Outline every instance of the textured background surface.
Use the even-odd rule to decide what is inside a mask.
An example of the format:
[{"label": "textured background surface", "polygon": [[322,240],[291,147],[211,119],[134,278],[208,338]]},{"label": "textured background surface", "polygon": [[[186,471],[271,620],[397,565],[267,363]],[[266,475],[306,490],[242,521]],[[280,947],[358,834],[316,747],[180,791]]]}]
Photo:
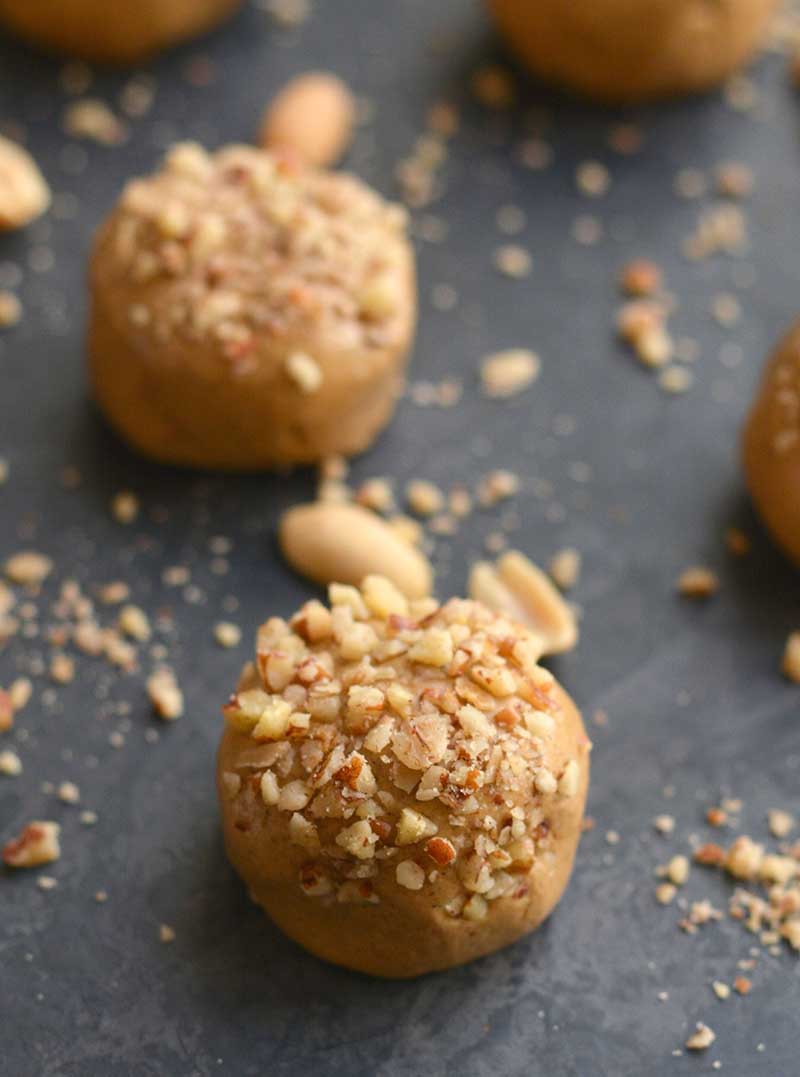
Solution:
[{"label": "textured background surface", "polygon": [[[62,821],[64,856],[51,869],[60,886],[44,894],[31,873],[0,876],[0,1069],[10,1077],[145,1074],[457,1074],[627,1075],[709,1072],[715,1058],[730,1077],[782,1077],[797,1072],[799,977],[794,956],[760,957],[750,998],[717,1002],[709,981],[732,979],[754,940],[729,920],[687,937],[676,926],[681,910],[654,903],[653,868],[705,830],[704,809],[726,793],[744,798],[743,829],[763,838],[768,807],[800,808],[798,692],[777,674],[783,639],[799,622],[797,578],[760,533],[742,494],[736,459],[736,433],[765,349],[796,312],[800,266],[798,104],[774,56],[756,68],[757,108],[743,115],[717,96],[622,117],[547,98],[527,87],[525,102],[549,107],[553,168],[536,174],[517,165],[514,149],[526,126],[524,110],[493,117],[467,101],[468,72],[498,50],[473,4],[341,0],[323,5],[298,35],[277,30],[254,8],[213,38],[159,61],[156,105],[125,147],[75,149],[60,129],[59,64],[0,42],[0,121],[19,121],[55,190],[78,196],[79,213],[0,240],[0,279],[22,265],[25,319],[0,338],[0,451],[11,463],[11,479],[0,491],[0,557],[28,543],[54,556],[60,577],[99,582],[124,574],[147,609],[171,607],[175,618],[173,656],[187,697],[187,715],[153,742],[140,678],[114,679],[86,660],[75,683],[50,698],[41,688],[6,740],[24,758],[24,775],[0,781],[0,833],[6,838],[31,817]],[[222,854],[211,778],[220,709],[246,651],[223,652],[210,639],[227,594],[238,595],[245,642],[266,613],[287,612],[312,591],[284,569],[274,550],[273,530],[283,507],[311,494],[314,476],[225,478],[176,473],[135,460],[100,424],[87,402],[83,377],[84,263],[91,232],[129,173],[150,168],[173,137],[197,137],[210,144],[251,137],[263,101],[295,70],[332,67],[376,103],[375,121],[360,136],[348,163],[385,192],[393,191],[392,168],[421,129],[429,102],[443,96],[468,103],[445,170],[446,194],[432,210],[451,225],[445,245],[420,244],[422,317],[412,377],[464,379],[462,405],[445,411],[403,403],[392,428],[353,473],[469,482],[490,467],[511,467],[525,479],[513,541],[541,561],[567,543],[583,551],[585,569],[575,596],[586,613],[580,648],[553,666],[588,716],[604,707],[609,727],[589,726],[596,744],[590,811],[597,827],[584,838],[572,887],[554,917],[535,937],[470,967],[414,983],[379,983],[323,965],[281,937],[248,901]],[[688,396],[671,398],[613,340],[617,267],[640,253],[657,257],[680,304],[671,325],[702,344]],[[709,169],[723,158],[745,160],[756,173],[749,254],[689,265],[679,251],[703,204],[673,195],[674,172],[686,165]],[[530,345],[542,355],[543,374],[533,389],[509,403],[489,403],[478,394],[477,363],[489,350]],[[495,208],[505,202],[524,207],[535,270],[526,281],[503,280],[492,266]],[[477,514],[438,549],[440,595],[463,590],[467,568],[508,506]],[[700,560],[718,567],[724,587],[707,606],[680,603],[672,591],[677,572]],[[609,163],[613,182],[606,198],[590,203],[575,190],[574,168],[589,157]],[[613,121],[641,120],[647,142],[637,158],[619,158],[606,148]],[[100,822],[88,830],[40,785],[70,778]],[[144,514],[127,530],[109,518],[108,499],[124,486],[140,494]],[[745,316],[733,331],[720,329],[708,312],[714,294],[737,291]],[[699,1018],[717,1030],[717,1044],[702,1057],[671,1057]],[[204,600],[194,605],[160,582],[164,566],[187,563]],[[754,535],[753,555],[734,562],[723,553],[722,530],[734,522]],[[685,893],[724,906],[730,891],[723,881],[696,870]],[[36,645],[15,640],[0,655],[0,684],[24,670]],[[588,212],[604,222],[604,240],[585,248],[570,238],[575,218]],[[222,533],[235,542],[228,576],[212,574],[207,540]],[[187,84],[186,63],[200,52],[213,60],[217,78],[204,89]],[[441,281],[459,290],[455,313],[433,311],[428,296]],[[113,103],[126,76],[102,75],[91,90]],[[651,819],[664,810],[678,819],[673,840],[654,834]],[[65,463],[80,469],[83,485],[68,493],[58,479]],[[129,718],[109,717],[103,695],[132,704]],[[161,921],[178,931],[171,947],[157,941]],[[108,745],[112,728],[126,735],[122,751]]]}]

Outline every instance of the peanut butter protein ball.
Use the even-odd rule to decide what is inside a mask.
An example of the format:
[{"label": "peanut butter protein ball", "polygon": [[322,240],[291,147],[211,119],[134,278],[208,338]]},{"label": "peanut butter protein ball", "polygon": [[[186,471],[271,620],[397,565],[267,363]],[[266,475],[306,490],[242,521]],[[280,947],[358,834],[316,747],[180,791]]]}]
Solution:
[{"label": "peanut butter protein ball", "polygon": [[488,0],[488,6],[510,46],[538,77],[581,93],[613,102],[632,102],[702,91],[714,87],[748,61],[763,40],[769,20],[780,0],[568,0]]},{"label": "peanut butter protein ball", "polygon": [[35,45],[102,63],[125,64],[138,62],[184,39],[210,30],[240,6],[242,0],[136,0],[110,4],[105,0],[0,0],[0,20],[19,35]]},{"label": "peanut butter protein ball", "polygon": [[95,398],[110,421],[134,447],[161,461],[214,468],[251,469],[317,460],[333,454],[351,455],[367,448],[391,417],[402,382],[417,315],[414,257],[406,235],[406,211],[385,201],[353,176],[308,168],[289,158],[244,146],[230,146],[210,156],[196,143],[175,146],[161,171],[130,183],[96,238],[91,265],[90,372]]},{"label": "peanut butter protein ball", "polygon": [[743,432],[743,463],[746,482],[754,503],[767,527],[777,542],[792,559],[800,564],[800,322],[796,322],[769,357]]},{"label": "peanut butter protein ball", "polygon": [[539,925],[556,905],[567,884],[579,839],[588,782],[590,748],[578,710],[550,673],[538,664],[539,643],[529,631],[470,600],[453,599],[441,606],[432,598],[409,601],[385,578],[370,575],[360,587],[330,585],[330,608],[308,601],[289,622],[273,617],[259,629],[255,663],[245,668],[238,690],[224,709],[226,724],[218,755],[218,786],[227,851],[253,897],[285,932],[316,955],[346,967],[384,977],[408,977],[461,964],[509,944]]}]

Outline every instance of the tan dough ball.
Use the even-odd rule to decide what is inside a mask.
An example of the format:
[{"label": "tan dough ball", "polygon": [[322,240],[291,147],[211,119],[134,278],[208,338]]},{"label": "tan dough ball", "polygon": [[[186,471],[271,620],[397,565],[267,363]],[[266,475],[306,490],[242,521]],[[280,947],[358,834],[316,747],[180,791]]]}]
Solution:
[{"label": "tan dough ball", "polygon": [[161,461],[214,468],[251,469],[317,460],[335,454],[349,455],[365,450],[391,417],[400,389],[417,316],[414,257],[406,235],[406,214],[350,175],[313,170],[289,159],[245,146],[231,146],[210,155],[193,143],[173,148],[161,172],[131,182],[96,238],[91,264],[90,372],[95,398],[110,421],[134,447]]},{"label": "tan dough ball", "polygon": [[746,482],[753,500],[763,520],[775,539],[792,559],[800,563],[800,322],[797,322],[780,342],[768,360],[743,431],[743,463]]},{"label": "tan dough ball", "polygon": [[661,98],[706,90],[718,84],[746,62],[762,42],[769,19],[780,0],[574,0],[486,0],[496,22],[511,47],[537,76],[556,84],[604,100],[622,102]]},{"label": "tan dough ball", "polygon": [[108,0],[0,0],[0,18],[8,27],[33,44],[100,63],[127,64],[138,62],[167,47],[211,29],[240,6],[242,0],[139,0],[135,3],[128,0],[109,4]]},{"label": "tan dough ball", "polygon": [[224,709],[226,724],[218,755],[218,784],[227,852],[253,897],[284,932],[318,956],[353,969],[385,977],[410,977],[460,964],[504,947],[538,926],[554,908],[566,887],[580,835],[589,774],[589,745],[578,710],[550,673],[538,665],[538,638],[474,601],[454,599],[441,606],[432,598],[408,601],[383,577],[372,576],[357,588],[335,584],[330,589],[331,608],[310,601],[288,622],[274,617],[259,629],[255,664],[245,669],[238,691]]}]

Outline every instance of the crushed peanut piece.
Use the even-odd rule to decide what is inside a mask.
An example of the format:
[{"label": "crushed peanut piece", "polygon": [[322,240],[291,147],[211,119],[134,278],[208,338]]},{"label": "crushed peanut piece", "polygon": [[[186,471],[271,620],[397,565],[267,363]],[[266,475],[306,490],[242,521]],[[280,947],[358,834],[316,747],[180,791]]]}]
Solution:
[{"label": "crushed peanut piece", "polygon": [[23,227],[42,214],[48,209],[51,199],[50,191],[32,157],[20,145],[0,135],[0,231]]},{"label": "crushed peanut piece", "polygon": [[18,324],[22,316],[22,305],[17,296],[6,290],[0,290],[0,328],[8,328]]},{"label": "crushed peanut piece", "polygon": [[662,274],[658,264],[646,259],[638,259],[629,263],[624,267],[620,276],[620,286],[622,291],[629,296],[642,297],[649,297],[660,291],[662,283]]},{"label": "crushed peanut piece", "polygon": [[241,638],[241,629],[236,625],[230,622],[218,622],[214,628],[214,637],[216,642],[221,646],[225,648],[233,648],[239,645]]},{"label": "crushed peanut piece", "polygon": [[59,835],[60,827],[57,823],[48,821],[34,821],[26,825],[19,837],[7,843],[2,850],[3,861],[10,867],[17,868],[34,867],[57,860],[60,855]]},{"label": "crushed peanut piece", "polygon": [[178,685],[174,672],[165,667],[161,667],[148,677],[146,686],[149,699],[157,714],[165,720],[174,720],[182,716],[184,708],[183,695]]},{"label": "crushed peanut piece", "polygon": [[323,382],[323,372],[316,360],[303,352],[294,352],[288,356],[285,362],[285,368],[288,376],[301,393],[308,395],[318,392]]},{"label": "crushed peanut piece", "polygon": [[492,354],[484,358],[481,363],[481,379],[484,392],[489,398],[507,398],[522,392],[537,380],[541,369],[541,361],[535,353],[524,349],[511,349]]},{"label": "crushed peanut piece", "polygon": [[789,635],[786,642],[782,659],[781,668],[784,675],[790,680],[796,683],[800,683],[800,631],[795,631]]},{"label": "crushed peanut piece", "polygon": [[406,487],[406,499],[411,510],[419,516],[428,517],[440,512],[444,505],[444,498],[440,489],[431,482],[417,479],[408,483]]},{"label": "crushed peanut piece", "polygon": [[36,586],[42,583],[50,574],[53,568],[53,561],[45,555],[32,551],[23,551],[12,556],[5,562],[4,571],[7,578],[13,583],[26,586]]},{"label": "crushed peanut piece", "polygon": [[714,1043],[716,1036],[712,1029],[703,1023],[698,1021],[694,1034],[690,1035],[685,1044],[687,1049],[695,1051],[706,1050]]},{"label": "crushed peanut piece", "polygon": [[572,547],[567,547],[555,554],[549,563],[549,573],[553,580],[562,591],[570,589],[576,585],[580,576],[582,561],[580,552]]},{"label": "crushed peanut piece", "polygon": [[22,763],[19,757],[14,751],[7,749],[0,752],[0,774],[10,777],[15,777],[22,773]]},{"label": "crushed peanut piece", "polygon": [[129,491],[121,491],[116,494],[112,500],[111,507],[112,516],[120,523],[125,524],[130,524],[136,519],[139,513],[139,501],[135,494]]},{"label": "crushed peanut piece", "polygon": [[677,584],[677,591],[684,597],[695,599],[703,599],[708,598],[715,594],[719,588],[719,579],[713,571],[704,566],[693,566],[683,571],[679,577]]}]

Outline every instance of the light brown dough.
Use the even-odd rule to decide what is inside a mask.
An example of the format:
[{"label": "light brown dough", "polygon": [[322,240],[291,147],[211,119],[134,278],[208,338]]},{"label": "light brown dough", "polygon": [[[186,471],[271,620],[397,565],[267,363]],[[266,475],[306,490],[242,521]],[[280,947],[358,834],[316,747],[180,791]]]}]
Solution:
[{"label": "light brown dough", "polygon": [[486,0],[499,28],[512,48],[537,76],[563,87],[610,102],[626,102],[668,97],[706,90],[718,84],[748,61],[764,39],[768,21],[780,0]]},{"label": "light brown dough", "polygon": [[800,563],[800,322],[796,322],[768,359],[743,431],[743,466],[748,489],[763,520],[775,539],[792,559]]},{"label": "light brown dough", "polygon": [[11,29],[34,45],[101,63],[128,64],[138,62],[182,40],[208,31],[239,7],[242,0],[125,0],[112,4],[105,0],[0,0],[0,19]]},{"label": "light brown dough", "polygon": [[474,602],[454,599],[440,607],[434,598],[409,602],[383,577],[367,577],[360,590],[333,584],[331,612],[319,602],[308,602],[288,623],[274,617],[259,630],[256,664],[246,668],[238,691],[225,709],[226,725],[218,754],[218,786],[227,852],[253,898],[292,939],[329,961],[378,976],[410,977],[464,963],[504,946],[537,927],[553,909],[567,884],[580,835],[589,773],[589,745],[578,710],[552,676],[538,664],[538,641],[530,632]]},{"label": "light brown dough", "polygon": [[250,469],[317,460],[335,454],[351,455],[366,449],[390,418],[399,394],[416,320],[416,286],[413,254],[406,236],[406,211],[387,202],[351,175],[312,170],[292,160],[245,146],[231,146],[210,155],[193,143],[174,148],[160,173],[131,182],[96,238],[91,265],[90,372],[95,398],[111,422],[133,446],[158,459],[179,464],[228,469]]}]

